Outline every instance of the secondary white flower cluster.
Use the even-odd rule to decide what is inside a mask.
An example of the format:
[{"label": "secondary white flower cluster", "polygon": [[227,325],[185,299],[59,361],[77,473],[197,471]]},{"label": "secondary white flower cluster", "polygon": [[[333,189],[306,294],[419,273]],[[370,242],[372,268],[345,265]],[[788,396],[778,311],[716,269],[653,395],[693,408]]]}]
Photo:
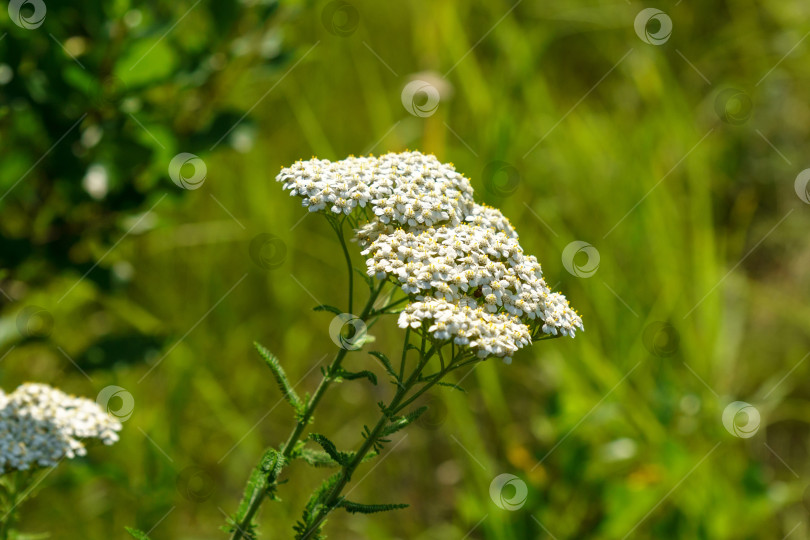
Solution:
[{"label": "secondary white flower cluster", "polygon": [[369,275],[395,281],[414,300],[400,313],[400,327],[419,327],[423,321],[431,321],[428,331],[438,340],[453,339],[456,344],[469,347],[480,357],[497,356],[509,361],[516,350],[528,344],[535,328],[547,334],[574,336],[576,330],[583,328],[580,318],[561,294],[551,292],[543,279],[540,265],[535,257],[525,255],[512,225],[499,210],[474,203],[471,183],[450,165],[417,152],[390,153],[380,157],[353,157],[337,162],[315,159],[300,162],[282,170],[277,179],[290,194],[301,197],[310,211],[328,210],[336,214],[350,214],[357,208],[366,221],[355,232],[367,261]]},{"label": "secondary white flower cluster", "polygon": [[442,298],[438,299],[433,298],[422,301],[411,302],[399,315],[399,327],[419,328],[424,320],[434,321],[428,329],[436,339],[445,340],[453,338],[455,343],[476,350],[479,357],[498,356],[507,359],[521,347],[531,342],[528,326],[522,323],[516,318],[505,313],[492,314],[486,311],[469,298],[464,298],[452,303]]},{"label": "secondary white flower cluster", "polygon": [[121,430],[121,423],[110,416],[95,402],[88,399],[72,396],[44,384],[28,383],[20,386],[9,395],[0,390],[0,472],[11,470],[25,470],[35,467],[54,467],[64,458],[86,455],[85,439],[96,439],[109,446],[118,440],[117,432]]},{"label": "secondary white flower cluster", "polygon": [[392,277],[401,284],[403,290],[421,300],[426,296],[443,299],[456,303],[471,296],[482,298],[482,308],[491,313],[506,311],[513,316],[543,323],[543,333],[573,335],[582,322],[562,295],[552,295],[543,278],[540,265],[534,256],[525,256],[518,240],[494,229],[463,224],[455,227],[430,228],[416,233],[400,229],[391,234],[381,234],[362,252],[367,258],[368,273],[381,279]]}]

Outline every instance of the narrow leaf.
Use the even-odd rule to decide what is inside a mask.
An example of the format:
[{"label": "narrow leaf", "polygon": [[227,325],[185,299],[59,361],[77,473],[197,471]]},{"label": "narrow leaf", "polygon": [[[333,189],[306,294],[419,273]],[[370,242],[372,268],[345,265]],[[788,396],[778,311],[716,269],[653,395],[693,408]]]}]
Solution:
[{"label": "narrow leaf", "polygon": [[312,310],[317,311],[328,311],[337,315],[342,315],[343,311],[336,307],[329,305],[324,304],[322,305],[317,306]]},{"label": "narrow leaf", "polygon": [[150,540],[147,534],[137,529],[132,528],[128,527],[125,527],[125,530],[134,538],[138,540]]},{"label": "narrow leaf", "polygon": [[359,513],[368,514],[407,508],[409,504],[365,504],[349,501],[343,498],[337,505],[337,507],[341,507],[350,513]]},{"label": "narrow leaf", "polygon": [[451,383],[445,382],[441,382],[442,381],[435,383],[435,384],[457,390],[463,393],[467,393],[467,391],[463,388],[458,385]]},{"label": "narrow leaf", "polygon": [[397,376],[394,370],[390,361],[386,355],[381,352],[377,351],[371,351],[368,353],[380,360],[387,372],[391,375],[396,378]]},{"label": "narrow leaf", "polygon": [[354,380],[362,378],[366,378],[373,383],[371,384],[377,385],[377,379],[376,375],[372,372],[367,370],[356,372],[350,372],[341,368],[337,373],[337,377],[338,376],[346,380]]},{"label": "narrow leaf", "polygon": [[392,423],[384,428],[381,435],[386,436],[390,435],[406,427],[420,417],[428,408],[427,406],[422,406],[404,416],[398,417],[392,420]]},{"label": "narrow leaf", "polygon": [[338,451],[334,443],[324,436],[316,433],[309,434],[309,439],[310,439],[318,443],[331,458],[340,465],[344,465],[349,461],[346,453]]},{"label": "narrow leaf", "polygon": [[304,406],[302,402],[290,384],[288,379],[276,356],[264,347],[258,343],[254,342],[254,346],[270,368],[277,383],[284,396],[297,412],[299,413],[303,410]]}]

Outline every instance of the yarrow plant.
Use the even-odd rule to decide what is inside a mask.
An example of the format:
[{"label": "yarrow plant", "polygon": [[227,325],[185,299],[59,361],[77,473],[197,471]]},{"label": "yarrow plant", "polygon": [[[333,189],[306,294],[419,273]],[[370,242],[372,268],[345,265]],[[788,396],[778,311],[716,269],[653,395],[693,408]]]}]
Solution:
[{"label": "yarrow plant", "polygon": [[122,425],[95,402],[84,398],[72,396],[45,384],[28,383],[20,386],[12,393],[6,394],[0,390],[0,498],[3,513],[0,517],[0,540],[19,536],[14,529],[19,506],[29,495],[38,482],[34,482],[36,475],[57,466],[64,460],[86,455],[87,445],[98,442],[108,445],[115,443]]},{"label": "yarrow plant", "polygon": [[[314,393],[301,399],[291,387],[278,359],[264,347],[256,345],[295,414],[295,425],[285,442],[267,450],[251,475],[241,504],[226,526],[233,540],[257,538],[255,516],[264,499],[275,498],[282,470],[294,460],[337,469],[313,493],[294,529],[299,540],[321,538],[325,520],[332,511],[342,508],[352,513],[371,513],[407,507],[398,503],[362,503],[348,500],[343,493],[355,470],[364,462],[380,454],[392,435],[414,422],[427,407],[411,408],[415,400],[434,385],[456,387],[444,379],[454,370],[496,357],[509,364],[518,350],[540,340],[575,335],[583,323],[562,294],[552,292],[546,284],[536,257],[524,253],[515,230],[500,210],[475,203],[471,183],[451,165],[417,151],[337,160],[310,159],[282,169],[276,179],[311,212],[322,213],[335,231],[345,258],[348,273],[347,310],[325,305],[315,307],[354,324],[336,340],[340,347]],[[325,392],[332,384],[351,379],[365,379],[376,385],[378,377],[371,371],[349,372],[341,366],[347,354],[359,350],[371,340],[365,330],[389,314],[405,333],[398,365],[380,351],[368,351],[395,386],[390,402],[379,402],[380,415],[374,424],[363,426],[362,437],[355,450],[340,450],[326,436],[316,433],[304,435]],[[356,270],[347,243],[347,227],[366,261],[362,272],[369,296],[359,315],[353,315]]]}]

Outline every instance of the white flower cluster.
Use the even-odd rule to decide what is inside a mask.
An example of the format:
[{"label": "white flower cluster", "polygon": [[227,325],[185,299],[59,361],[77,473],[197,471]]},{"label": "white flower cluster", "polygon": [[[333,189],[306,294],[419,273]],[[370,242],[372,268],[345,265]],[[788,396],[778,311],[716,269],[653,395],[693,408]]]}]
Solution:
[{"label": "white flower cluster", "polygon": [[400,327],[419,327],[423,321],[432,321],[428,331],[439,340],[453,339],[456,344],[469,347],[480,357],[498,356],[509,362],[514,352],[530,342],[533,330],[539,328],[543,333],[574,336],[576,330],[584,328],[580,318],[561,294],[551,293],[542,276],[541,268],[535,257],[524,255],[515,230],[499,210],[474,203],[471,183],[450,165],[417,152],[390,153],[380,157],[353,157],[337,162],[314,159],[282,169],[277,178],[291,194],[301,197],[310,211],[328,210],[337,214],[351,214],[358,206],[366,220],[355,232],[367,261],[369,275],[395,281],[413,300],[400,315]]},{"label": "white flower cluster", "polygon": [[391,234],[381,234],[362,252],[367,258],[368,273],[382,279],[391,277],[401,284],[403,290],[421,300],[426,296],[457,303],[466,298],[482,298],[482,308],[491,313],[505,311],[517,318],[542,321],[542,332],[553,334],[574,335],[576,329],[581,327],[581,321],[561,294],[552,295],[542,276],[541,267],[534,256],[525,256],[517,240],[493,229],[467,225],[461,225],[454,227],[430,228],[417,233],[400,229]]},{"label": "white flower cluster", "polygon": [[511,355],[523,346],[529,344],[531,340],[528,327],[517,319],[505,313],[492,314],[486,311],[469,298],[462,299],[457,302],[450,302],[442,298],[411,302],[400,314],[398,323],[401,328],[419,328],[424,320],[433,320],[428,329],[436,339],[445,340],[453,338],[456,344],[469,347],[476,350],[479,357],[496,356],[503,357],[507,363],[511,360]]},{"label": "white flower cluster", "polygon": [[476,226],[495,230],[496,232],[500,232],[511,238],[517,238],[517,233],[507,218],[497,209],[483,205],[475,204],[471,212],[465,218],[466,222]]},{"label": "white flower cluster", "polygon": [[25,470],[36,467],[54,467],[64,458],[86,455],[84,439],[97,439],[109,446],[118,440],[117,432],[121,430],[121,424],[109,415],[96,403],[88,399],[72,396],[44,384],[28,383],[20,386],[10,394],[0,393],[0,472],[11,470]]},{"label": "white flower cluster", "polygon": [[335,214],[349,214],[356,208],[369,206],[381,223],[411,226],[429,226],[442,222],[457,224],[471,211],[474,204],[472,188],[468,179],[456,172],[452,165],[442,164],[433,155],[427,156],[417,152],[408,152],[400,154],[391,153],[380,157],[352,157],[337,162],[315,159],[298,162],[288,168],[283,168],[276,178],[291,195],[302,197],[304,206],[313,212],[328,208]]}]

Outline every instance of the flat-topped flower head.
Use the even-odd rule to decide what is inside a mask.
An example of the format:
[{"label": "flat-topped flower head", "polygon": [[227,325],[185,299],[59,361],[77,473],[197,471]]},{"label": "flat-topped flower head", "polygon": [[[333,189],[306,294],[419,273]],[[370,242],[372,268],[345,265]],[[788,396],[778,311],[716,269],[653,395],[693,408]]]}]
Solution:
[{"label": "flat-topped flower head", "polygon": [[458,345],[471,348],[481,357],[494,356],[508,358],[538,333],[573,336],[583,328],[582,321],[563,295],[551,292],[543,278],[540,265],[535,257],[524,254],[514,227],[498,209],[474,203],[471,183],[451,165],[439,162],[434,156],[413,151],[358,158],[352,157],[336,162],[314,159],[300,162],[282,170],[277,179],[310,210],[348,216],[355,227],[355,238],[363,249],[369,276],[395,281],[410,298],[410,303],[400,315],[400,326],[420,327],[423,320],[432,320],[428,332],[437,340],[452,339]]},{"label": "flat-topped flower head", "polygon": [[121,423],[110,416],[95,402],[88,399],[72,396],[44,384],[28,383],[20,386],[10,394],[0,393],[0,472],[11,470],[25,470],[37,467],[55,467],[64,457],[69,459],[86,454],[85,440],[94,440],[110,445],[117,441]]},{"label": "flat-topped flower head", "polygon": [[468,179],[456,171],[452,165],[441,163],[435,156],[412,152],[386,154],[379,157],[352,157],[334,162],[314,158],[308,161],[300,161],[287,168],[283,168],[276,178],[290,194],[302,198],[302,204],[312,211],[325,210],[335,214],[349,214],[358,208],[370,208],[369,220],[375,218],[384,224],[411,226],[430,226],[441,223],[458,224],[474,209],[473,190]]}]

